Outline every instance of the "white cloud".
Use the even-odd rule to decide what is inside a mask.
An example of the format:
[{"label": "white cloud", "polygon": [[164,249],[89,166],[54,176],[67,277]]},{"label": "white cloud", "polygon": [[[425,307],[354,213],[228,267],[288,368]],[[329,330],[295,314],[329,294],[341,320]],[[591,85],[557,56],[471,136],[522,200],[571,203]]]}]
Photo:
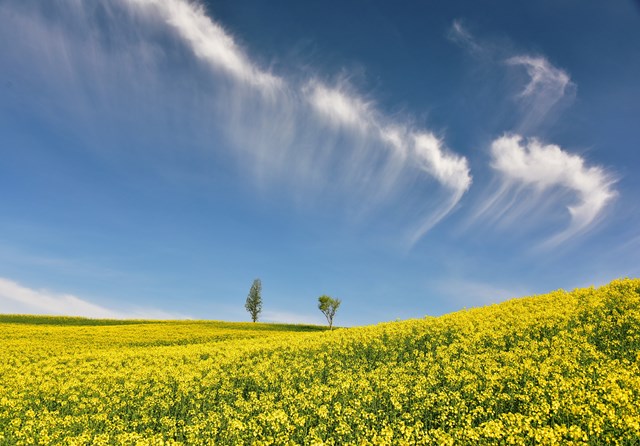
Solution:
[{"label": "white cloud", "polygon": [[409,124],[396,122],[385,116],[376,109],[372,101],[367,101],[340,85],[334,88],[330,88],[314,80],[307,85],[304,90],[313,109],[330,124],[347,132],[352,131],[357,136],[366,138],[368,142],[367,146],[387,151],[391,159],[387,162],[392,166],[401,166],[392,171],[393,179],[397,180],[401,171],[414,169],[426,173],[428,177],[435,179],[446,191],[439,205],[433,206],[414,227],[409,236],[409,245],[415,243],[431,228],[448,215],[471,185],[472,179],[466,158],[452,153],[446,149],[442,140],[429,131],[412,128]]},{"label": "white cloud", "polygon": [[[0,7],[0,20],[16,28],[28,29],[12,48],[10,65],[24,64],[15,75],[28,80],[22,73],[32,73],[33,84],[24,90],[42,92],[42,100],[31,99],[34,108],[41,107],[45,119],[55,121],[57,129],[65,125],[88,149],[108,158],[131,156],[119,147],[135,147],[136,156],[151,147],[145,158],[169,177],[189,176],[187,172],[176,172],[181,163],[160,164],[166,159],[173,160],[187,147],[195,147],[202,155],[208,151],[220,152],[225,162],[229,155],[222,152],[231,148],[241,175],[251,178],[263,192],[286,191],[294,204],[325,206],[352,219],[373,221],[396,218],[398,238],[413,243],[453,210],[472,182],[467,160],[447,149],[443,140],[427,129],[414,126],[410,118],[390,117],[377,107],[374,99],[364,97],[345,81],[329,86],[312,74],[305,79],[280,76],[260,67],[224,28],[210,18],[200,4],[183,0],[119,0],[104,6],[109,12],[103,15],[83,2],[52,6],[54,14],[45,12],[35,3],[22,9],[6,4]],[[191,57],[198,68],[185,62]],[[106,143],[107,138],[125,139]]]},{"label": "white cloud", "polygon": [[412,135],[414,152],[417,160],[422,168],[436,179],[440,183],[456,193],[464,193],[470,186],[472,181],[468,165],[467,158],[449,153],[445,151],[441,140],[431,133],[417,133]]},{"label": "white cloud", "polygon": [[265,310],[261,316],[261,320],[265,322],[279,323],[296,324],[321,325],[326,325],[326,320],[319,316],[313,316],[285,311],[275,310]]},{"label": "white cloud", "polygon": [[474,54],[477,54],[483,52],[482,46],[477,43],[476,40],[463,24],[461,19],[455,19],[448,31],[447,36],[450,40]]},{"label": "white cloud", "polygon": [[543,57],[521,56],[510,57],[506,62],[510,65],[521,66],[525,68],[530,78],[529,82],[520,94],[523,97],[529,97],[539,95],[547,96],[551,99],[556,100],[560,99],[564,95],[567,88],[571,82],[569,75],[564,71],[553,66]]},{"label": "white cloud", "polygon": [[[471,185],[471,175],[466,159],[447,150],[443,141],[427,130],[413,127],[409,122],[392,119],[379,110],[372,99],[366,99],[343,81],[334,86],[328,86],[314,77],[299,82],[275,75],[259,67],[223,28],[208,16],[202,6],[183,0],[119,0],[147,22],[164,24],[191,49],[194,55],[212,69],[212,76],[202,98],[215,104],[212,121],[233,145],[242,165],[252,170],[251,175],[265,188],[288,181],[290,193],[301,203],[330,202],[338,196],[343,210],[363,215],[372,212],[383,215],[408,213],[398,235],[414,243],[451,211]],[[430,185],[430,200],[417,204],[415,181]],[[412,195],[415,199],[409,208],[404,203],[406,195]],[[234,82],[230,85],[218,80],[221,75]],[[122,51],[134,49],[125,47]]]},{"label": "white cloud", "polygon": [[43,290],[35,290],[27,287],[5,278],[0,278],[0,313],[11,314],[28,314],[76,316],[95,318],[130,319],[183,319],[188,317],[182,315],[165,312],[161,310],[145,308],[135,308],[129,311],[119,311],[107,308],[70,294],[64,294]]},{"label": "white cloud", "polygon": [[518,114],[519,121],[513,130],[522,133],[530,133],[539,130],[540,125],[544,123],[553,122],[557,112],[564,106],[569,105],[575,97],[577,88],[566,71],[553,65],[546,57],[540,55],[518,54],[513,51],[510,44],[494,41],[481,41],[471,34],[460,19],[455,19],[446,34],[449,39],[483,62],[493,63],[498,60],[502,61],[506,66],[515,68],[517,73],[524,71],[526,78],[524,86],[518,81],[518,92],[515,98],[519,107]]},{"label": "white cloud", "polygon": [[[451,40],[475,53],[482,51],[484,56],[489,56],[493,53],[508,66],[525,71],[527,80],[524,85],[519,87],[516,97],[519,108],[512,111],[515,118],[510,135],[506,135],[493,141],[491,145],[492,166],[497,175],[497,186],[475,204],[475,212],[471,217],[470,222],[481,220],[489,221],[496,227],[514,229],[517,222],[519,230],[526,230],[536,225],[538,230],[549,226],[549,220],[540,216],[549,217],[552,213],[557,221],[556,210],[563,203],[570,219],[568,227],[548,239],[544,246],[553,246],[587,230],[602,216],[605,208],[616,194],[612,187],[614,180],[601,166],[588,167],[582,157],[568,153],[556,145],[547,145],[534,138],[525,142],[522,136],[539,134],[542,124],[552,123],[560,110],[574,99],[577,88],[566,71],[555,66],[545,57],[522,54],[513,56],[513,51],[503,45],[498,46],[480,45],[459,20],[454,20],[447,35]],[[512,53],[506,57],[497,54]]]},{"label": "white cloud", "polygon": [[365,132],[377,127],[375,118],[372,109],[372,104],[358,97],[338,88],[330,88],[317,81],[314,80],[302,89],[307,95],[311,106],[332,124],[341,127],[350,128],[361,132]]},{"label": "white cloud", "polygon": [[573,198],[573,202],[565,206],[571,219],[568,227],[546,242],[550,245],[554,245],[585,231],[603,214],[606,206],[616,195],[613,185],[614,179],[601,166],[587,166],[585,160],[578,155],[568,153],[556,145],[543,143],[536,139],[526,140],[517,134],[508,134],[494,140],[491,145],[492,166],[501,179],[501,187],[485,204],[480,213],[507,216],[516,202],[522,207],[522,201],[516,199],[517,195],[528,191],[539,199],[524,201],[529,217],[540,214],[539,204],[557,204],[568,191]]},{"label": "white cloud", "polygon": [[524,67],[530,80],[519,93],[518,98],[523,107],[523,115],[519,130],[530,130],[541,124],[555,106],[559,104],[564,100],[570,101],[574,98],[576,87],[567,72],[552,65],[546,58],[539,56],[518,55],[507,59],[506,63],[511,66]]},{"label": "white cloud", "polygon": [[[271,94],[266,102],[245,91],[235,91],[225,102],[225,115],[231,107],[231,121],[227,127],[231,139],[244,149],[248,147],[260,176],[265,179],[265,167],[273,171],[274,176],[280,178],[284,174],[296,178],[296,183],[318,190],[337,186],[353,195],[359,203],[377,203],[404,188],[401,175],[403,170],[418,169],[433,178],[448,191],[441,204],[432,209],[423,209],[419,229],[409,237],[414,243],[431,227],[447,215],[471,184],[471,177],[466,158],[446,152],[441,140],[425,130],[412,131],[407,124],[393,122],[376,109],[373,102],[351,92],[344,83],[332,89],[313,78],[300,87],[258,68],[235,43],[230,35],[207,16],[203,8],[182,0],[125,0],[131,4],[155,11],[192,47],[195,54],[217,68],[222,68],[234,78]],[[315,113],[334,127],[328,135],[317,120]],[[344,133],[351,138],[351,147],[338,147]],[[306,153],[301,153],[301,147],[306,147]],[[365,194],[373,198],[364,200]]]},{"label": "white cloud", "polygon": [[214,22],[207,16],[203,6],[183,0],[122,0],[134,7],[143,8],[145,12],[150,12],[158,14],[159,18],[172,27],[184,41],[188,42],[196,56],[217,68],[224,70],[236,79],[261,89],[271,90],[281,84],[281,79],[255,66],[238,46],[230,35],[218,24]]},{"label": "white cloud", "polygon": [[427,173],[435,179],[443,186],[455,192],[464,192],[471,186],[471,176],[466,158],[448,152],[444,147],[443,141],[430,132],[422,130],[413,130],[408,125],[394,122],[384,116],[374,108],[373,104],[364,100],[355,94],[347,92],[340,88],[329,88],[314,80],[305,90],[312,107],[332,124],[361,132],[367,132],[370,139],[375,139],[391,148],[398,154],[404,158],[408,156],[408,162]]},{"label": "white cloud", "polygon": [[[444,188],[442,203],[426,205],[419,213],[422,221],[412,224],[420,228],[409,237],[413,242],[420,238],[426,231],[449,213],[470,185],[471,177],[466,160],[445,150],[442,141],[428,131],[411,129],[408,124],[395,122],[376,109],[374,102],[354,93],[344,82],[335,87],[329,87],[313,78],[300,86],[258,68],[234,42],[231,36],[207,16],[203,8],[182,0],[124,0],[131,4],[156,13],[190,45],[195,55],[229,74],[241,83],[235,90],[221,92],[223,108],[220,113],[227,122],[225,130],[244,156],[249,156],[257,177],[268,182],[289,177],[299,193],[324,193],[328,190],[348,196],[361,207],[378,206],[384,201],[388,203],[407,191],[404,172],[413,170],[425,173]],[[269,94],[266,99],[242,88],[243,83]],[[328,130],[322,122],[332,126]]]},{"label": "white cloud", "polygon": [[503,286],[479,281],[475,281],[462,278],[452,278],[439,281],[433,284],[436,292],[444,297],[453,304],[451,310],[454,310],[460,307],[474,307],[502,302],[513,298],[526,296],[531,293],[522,287],[512,288]]}]

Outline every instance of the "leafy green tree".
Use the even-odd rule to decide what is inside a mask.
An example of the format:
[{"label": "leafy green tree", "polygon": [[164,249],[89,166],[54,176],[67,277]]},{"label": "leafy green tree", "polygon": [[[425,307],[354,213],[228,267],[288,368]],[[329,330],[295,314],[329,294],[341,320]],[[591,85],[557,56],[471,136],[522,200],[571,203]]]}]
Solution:
[{"label": "leafy green tree", "polygon": [[318,307],[322,312],[325,316],[329,324],[330,329],[332,329],[333,321],[335,314],[341,303],[341,300],[332,298],[326,295],[323,295],[318,298],[319,303]]},{"label": "leafy green tree", "polygon": [[262,302],[261,291],[262,287],[260,279],[255,279],[253,282],[246,300],[245,307],[250,314],[253,322],[256,322],[262,310]]}]

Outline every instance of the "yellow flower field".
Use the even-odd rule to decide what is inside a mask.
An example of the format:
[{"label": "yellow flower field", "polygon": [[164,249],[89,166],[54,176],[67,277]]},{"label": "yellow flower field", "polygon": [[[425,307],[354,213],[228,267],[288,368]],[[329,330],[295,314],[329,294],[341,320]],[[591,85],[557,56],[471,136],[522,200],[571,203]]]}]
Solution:
[{"label": "yellow flower field", "polygon": [[329,332],[316,327],[198,321],[97,321],[69,318],[0,316],[0,444],[138,445],[199,444],[412,445],[515,444],[640,445],[640,280],[624,279],[602,287],[516,299],[496,305],[432,317]]}]

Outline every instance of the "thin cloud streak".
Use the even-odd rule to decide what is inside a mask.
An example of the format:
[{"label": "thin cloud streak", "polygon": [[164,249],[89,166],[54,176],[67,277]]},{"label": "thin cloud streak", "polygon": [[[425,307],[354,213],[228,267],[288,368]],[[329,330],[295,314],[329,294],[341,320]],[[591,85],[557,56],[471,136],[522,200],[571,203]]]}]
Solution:
[{"label": "thin cloud streak", "polygon": [[518,123],[510,130],[524,134],[533,134],[539,131],[542,124],[552,123],[558,112],[563,108],[571,104],[576,95],[577,87],[566,71],[553,65],[544,55],[533,55],[516,51],[508,44],[482,40],[471,34],[460,19],[454,19],[446,35],[448,39],[466,51],[478,61],[493,66],[497,63],[502,69],[506,66],[517,72],[524,70],[527,80],[523,87],[519,82],[514,99],[518,107]]},{"label": "thin cloud streak", "polygon": [[265,310],[261,316],[261,320],[265,322],[276,323],[296,324],[317,325],[326,325],[326,320],[319,316],[312,316],[305,314],[295,313],[287,311],[275,310]]},{"label": "thin cloud streak", "polygon": [[306,85],[303,89],[311,106],[334,126],[346,128],[365,134],[379,127],[377,120],[372,109],[372,104],[356,96],[338,88],[330,88],[315,80]]},{"label": "thin cloud streak", "polygon": [[517,54],[503,45],[497,47],[477,40],[463,25],[460,19],[453,21],[448,33],[448,38],[474,55],[490,61],[502,60],[501,66],[525,71],[527,81],[518,87],[518,92],[515,96],[515,119],[509,133],[495,139],[491,144],[491,166],[494,170],[495,177],[485,194],[475,205],[467,226],[480,221],[489,222],[492,227],[504,230],[517,230],[542,229],[552,216],[557,217],[560,204],[568,199],[574,201],[566,206],[570,220],[568,227],[556,233],[542,243],[541,248],[551,248],[589,230],[603,216],[606,207],[616,195],[613,185],[614,179],[601,167],[587,167],[586,162],[581,156],[570,154],[555,145],[546,145],[534,137],[525,141],[522,135],[535,136],[544,131],[543,125],[553,123],[559,111],[576,97],[577,86],[566,71],[553,65],[547,58],[541,55]]},{"label": "thin cloud streak", "polygon": [[215,67],[225,71],[235,78],[259,89],[268,91],[281,85],[283,81],[275,76],[260,69],[252,63],[237,45],[232,37],[219,25],[207,17],[204,7],[195,3],[182,0],[120,0],[144,13],[157,13],[159,19],[165,22],[173,28],[183,40],[187,42],[193,50],[195,55]]},{"label": "thin cloud streak", "polygon": [[154,0],[123,0],[128,4],[160,16],[192,49],[195,55],[216,69],[225,72],[237,84],[225,91],[218,91],[221,107],[219,117],[227,121],[223,128],[240,153],[252,161],[254,172],[267,186],[287,175],[301,194],[318,194],[349,195],[363,213],[382,206],[389,206],[409,188],[405,180],[407,172],[426,174],[426,179],[433,178],[443,188],[441,204],[426,206],[420,213],[419,230],[408,236],[412,244],[448,214],[472,183],[467,160],[446,150],[442,141],[429,132],[421,129],[415,130],[405,123],[394,122],[376,109],[373,101],[366,101],[342,84],[331,88],[314,78],[300,85],[257,68],[224,30],[207,16],[203,8],[181,0],[160,1]]},{"label": "thin cloud streak", "polygon": [[480,54],[484,52],[483,46],[477,43],[476,39],[474,37],[463,24],[461,19],[454,19],[448,31],[447,38],[461,47],[466,49],[473,54]]},{"label": "thin cloud streak", "polygon": [[506,64],[524,67],[530,77],[530,81],[520,94],[521,97],[544,96],[548,96],[551,101],[557,101],[564,95],[567,88],[571,83],[569,75],[564,71],[553,66],[544,57],[518,56],[507,59]]},{"label": "thin cloud streak", "polygon": [[[479,42],[467,29],[463,24],[461,19],[455,19],[447,32],[447,37],[453,42],[475,55],[482,55],[489,60],[496,58],[503,60],[506,65],[515,67],[524,68],[529,78],[528,82],[517,95],[519,100],[525,102],[527,106],[535,108],[535,112],[542,115],[549,111],[554,105],[566,97],[572,97],[575,93],[576,86],[566,71],[556,67],[544,56],[538,55],[516,54],[505,48],[499,48],[485,42]],[[504,52],[512,53],[504,59]]]},{"label": "thin cloud streak", "polygon": [[[473,182],[467,158],[450,151],[443,140],[429,130],[414,125],[411,120],[392,117],[382,111],[373,99],[361,94],[344,80],[328,84],[314,75],[300,81],[262,69],[200,5],[181,0],[119,0],[109,6],[111,13],[99,19],[82,1],[70,4],[75,14],[59,14],[55,20],[41,12],[23,21],[44,42],[56,42],[41,49],[53,60],[67,60],[59,73],[51,73],[53,66],[30,57],[34,72],[51,74],[46,87],[54,91],[55,102],[65,108],[57,116],[68,114],[68,122],[91,122],[94,127],[120,126],[120,111],[127,116],[129,129],[144,129],[149,115],[154,120],[154,140],[163,140],[164,123],[179,115],[180,125],[167,131],[172,137],[188,121],[187,143],[157,150],[182,150],[186,146],[226,155],[228,147],[238,162],[239,174],[256,182],[256,187],[267,194],[274,190],[305,206],[316,206],[364,219],[387,229],[397,222],[396,237],[411,247],[455,209]],[[516,56],[505,59],[507,65],[526,70],[529,80],[517,96],[520,103],[533,105],[523,119],[530,129],[576,89],[567,73],[553,66],[544,57]],[[600,217],[611,198],[605,188],[598,200],[597,190],[587,193],[584,187],[559,181],[542,189],[549,194],[557,186],[575,194],[578,203],[569,207],[571,223],[565,235],[582,232]],[[531,191],[540,185],[499,171],[500,192],[481,204],[477,215],[502,215],[507,223],[528,207],[514,204],[520,191]],[[454,21],[451,32],[460,40],[481,47],[460,21]],[[204,72],[186,69],[172,59],[178,51],[181,58],[192,56]],[[100,20],[112,20],[119,39],[100,39],[100,33],[108,33]],[[5,19],[11,15],[10,3],[0,7]],[[108,144],[109,156],[118,150],[119,144]],[[74,125],[74,131],[83,132],[84,125]],[[16,16],[28,16],[28,7]],[[81,33],[69,25],[78,22]],[[79,79],[83,88],[72,89]],[[40,54],[30,49],[29,56]],[[148,115],[135,110],[149,111]]]},{"label": "thin cloud streak", "polygon": [[[24,37],[40,36],[26,44],[28,48],[10,50],[13,58],[37,75],[34,83],[57,110],[54,116],[34,99],[33,108],[41,107],[45,118],[69,126],[70,133],[79,134],[86,148],[111,159],[125,158],[131,154],[118,147],[133,146],[139,159],[146,159],[158,169],[170,171],[184,167],[161,164],[186,146],[195,147],[199,154],[237,162],[238,175],[249,177],[264,194],[282,193],[301,206],[324,206],[344,216],[375,223],[393,217],[399,224],[395,238],[414,243],[448,214],[472,184],[471,173],[466,158],[451,152],[431,131],[413,125],[410,119],[394,119],[380,110],[373,99],[365,98],[344,80],[330,85],[312,74],[305,79],[277,75],[259,66],[225,29],[208,16],[203,6],[184,0],[120,0],[94,9],[83,2],[55,3],[61,9],[51,14],[35,1],[20,9],[5,3],[0,12],[9,25],[19,19],[28,29]],[[154,153],[143,153],[152,146]]]},{"label": "thin cloud streak", "polygon": [[156,309],[135,308],[128,311],[119,311],[107,308],[70,294],[55,293],[47,290],[35,290],[8,279],[0,277],[0,313],[9,314],[28,314],[74,316],[94,318],[129,319],[184,319],[189,317],[183,315],[166,312]]},{"label": "thin cloud streak", "polygon": [[531,294],[531,292],[520,287],[514,288],[478,281],[470,280],[466,278],[459,277],[449,278],[437,281],[432,284],[434,291],[452,304],[453,308],[463,305],[470,305],[474,307],[499,303],[511,299],[526,296]]},{"label": "thin cloud streak", "polygon": [[523,115],[518,128],[519,132],[534,130],[547,119],[552,110],[564,102],[570,102],[575,98],[576,86],[571,80],[567,72],[554,66],[544,57],[540,56],[518,55],[507,59],[505,63],[510,66],[524,68],[530,80],[517,95],[517,100],[521,104]]},{"label": "thin cloud streak", "polygon": [[[587,166],[585,160],[578,155],[568,153],[557,145],[545,144],[534,138],[527,140],[516,134],[506,134],[491,143],[491,165],[500,180],[500,185],[495,193],[480,205],[475,218],[495,218],[496,214],[503,218],[515,213],[514,221],[520,220],[526,216],[545,214],[543,206],[558,206],[567,192],[573,197],[573,203],[566,205],[570,221],[568,227],[546,240],[542,246],[552,247],[588,230],[603,214],[606,207],[617,194],[613,187],[615,179],[600,166]],[[529,200],[520,200],[519,196],[529,193]]]},{"label": "thin cloud streak", "polygon": [[[395,122],[376,110],[372,102],[365,100],[341,86],[330,88],[317,81],[312,81],[304,88],[309,102],[315,111],[330,124],[356,137],[365,137],[369,142],[368,147],[377,147],[388,156],[385,166],[392,167],[379,177],[400,181],[400,175],[411,169],[416,169],[437,181],[446,192],[439,204],[431,208],[428,214],[423,216],[417,226],[408,237],[408,245],[413,245],[434,226],[451,212],[471,185],[472,179],[467,159],[447,150],[443,141],[431,132],[412,128],[407,124]],[[383,189],[388,192],[394,185],[388,184]]]}]

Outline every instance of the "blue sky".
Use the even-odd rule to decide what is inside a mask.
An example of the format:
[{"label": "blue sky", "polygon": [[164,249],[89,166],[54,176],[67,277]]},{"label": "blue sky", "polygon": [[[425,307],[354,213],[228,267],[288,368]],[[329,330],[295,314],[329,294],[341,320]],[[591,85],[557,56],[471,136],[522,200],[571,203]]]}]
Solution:
[{"label": "blue sky", "polygon": [[470,1],[432,2],[405,1],[301,2],[148,0],[74,1],[2,0],[0,12],[0,312],[126,317],[250,320],[243,305],[254,277],[263,279],[264,321],[324,323],[316,298],[324,293],[344,300],[335,324],[355,325],[444,313],[524,295],[601,284],[618,277],[640,276],[640,146],[640,5],[631,1],[494,1],[490,7]]}]

